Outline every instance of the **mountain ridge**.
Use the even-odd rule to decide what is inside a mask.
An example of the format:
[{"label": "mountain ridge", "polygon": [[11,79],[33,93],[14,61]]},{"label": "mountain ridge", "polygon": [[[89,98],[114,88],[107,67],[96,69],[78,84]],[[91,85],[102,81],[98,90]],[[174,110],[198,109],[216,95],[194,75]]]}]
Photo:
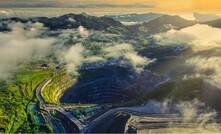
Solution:
[{"label": "mountain ridge", "polygon": [[214,27],[219,28],[221,28],[221,18],[219,19],[205,22],[201,23],[204,24]]},{"label": "mountain ridge", "polygon": [[148,36],[152,34],[160,33],[161,32],[165,32],[169,30],[174,29],[178,30],[183,28],[197,24],[197,23],[198,22],[194,21],[187,20],[177,15],[175,16],[165,15],[163,16],[162,16],[149,22],[146,22],[142,24],[132,25],[134,26],[128,26],[127,29],[130,32],[126,33],[131,36],[138,36],[139,34],[142,35]]},{"label": "mountain ridge", "polygon": [[164,15],[164,14],[150,12],[150,13],[139,14],[135,13],[131,14],[119,15],[105,15],[105,17],[111,18],[117,21],[132,22],[148,22]]},{"label": "mountain ridge", "polygon": [[71,14],[61,15],[63,16],[49,18],[45,17],[37,17],[25,19],[17,18],[2,19],[3,23],[0,27],[0,31],[6,31],[11,29],[7,29],[7,22],[13,22],[11,21],[25,23],[29,21],[34,23],[37,22],[43,23],[45,27],[46,27],[50,30],[73,29],[79,28],[77,27],[82,26],[89,30],[95,30],[106,31],[112,33],[124,34],[129,37],[149,36],[153,34],[156,34],[162,32],[166,32],[172,29],[174,29],[178,30],[198,23],[199,22],[188,20],[187,20],[179,16],[164,15],[148,22],[145,22],[141,24],[139,24],[128,26],[123,25],[122,23],[111,18],[104,17],[99,17],[91,16],[87,14],[83,13],[84,14],[75,14],[69,13]]}]

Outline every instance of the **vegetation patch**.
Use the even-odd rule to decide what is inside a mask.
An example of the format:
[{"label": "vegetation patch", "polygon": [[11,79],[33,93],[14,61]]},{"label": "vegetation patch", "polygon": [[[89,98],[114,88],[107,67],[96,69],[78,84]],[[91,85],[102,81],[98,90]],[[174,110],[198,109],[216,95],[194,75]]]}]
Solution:
[{"label": "vegetation patch", "polygon": [[54,72],[52,69],[40,70],[30,70],[22,69],[24,70],[20,70],[16,75],[16,81],[25,97],[30,100],[34,97],[34,93],[37,86],[43,81],[48,78],[52,76]]},{"label": "vegetation patch", "polygon": [[45,88],[42,92],[43,97],[45,101],[45,102],[53,104],[58,104],[59,102],[60,97],[62,96],[65,91],[75,83],[75,79],[70,77],[71,76],[68,76],[65,72],[61,72],[59,75],[55,76],[52,80]]},{"label": "vegetation patch", "polygon": [[49,69],[43,70],[39,70],[21,69],[15,75],[16,77],[12,80],[7,82],[3,80],[0,80],[0,133],[15,133],[19,132],[32,133],[39,133],[52,132],[49,127],[43,124],[36,124],[33,120],[32,116],[28,110],[28,106],[31,100],[34,99],[36,86],[37,87],[44,79],[51,77],[49,76],[53,75],[53,70]]}]

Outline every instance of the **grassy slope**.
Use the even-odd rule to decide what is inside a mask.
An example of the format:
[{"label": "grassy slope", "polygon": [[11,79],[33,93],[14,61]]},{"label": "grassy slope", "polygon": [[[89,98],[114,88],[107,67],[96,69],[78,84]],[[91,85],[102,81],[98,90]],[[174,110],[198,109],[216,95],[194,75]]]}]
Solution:
[{"label": "grassy slope", "polygon": [[41,82],[50,77],[53,75],[53,70],[49,69],[45,70],[33,70],[35,71],[27,70],[22,70],[17,73],[16,78],[18,85],[21,87],[22,91],[22,92],[26,98],[30,100],[31,99],[34,97],[34,93],[35,89]]}]

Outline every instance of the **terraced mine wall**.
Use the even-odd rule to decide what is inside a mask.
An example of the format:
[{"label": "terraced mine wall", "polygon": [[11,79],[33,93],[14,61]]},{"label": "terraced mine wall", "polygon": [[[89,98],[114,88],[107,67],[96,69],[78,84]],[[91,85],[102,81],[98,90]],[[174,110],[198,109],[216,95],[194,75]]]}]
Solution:
[{"label": "terraced mine wall", "polygon": [[153,73],[149,71],[145,71],[141,74],[137,74],[133,69],[126,67],[118,66],[112,65],[114,66],[104,66],[100,68],[94,68],[82,70],[80,74],[81,74],[77,81],[77,84],[72,87],[65,92],[60,101],[63,103],[93,103],[97,104],[110,103],[123,103],[140,96],[142,94],[152,90],[154,86],[163,81],[165,78]]}]

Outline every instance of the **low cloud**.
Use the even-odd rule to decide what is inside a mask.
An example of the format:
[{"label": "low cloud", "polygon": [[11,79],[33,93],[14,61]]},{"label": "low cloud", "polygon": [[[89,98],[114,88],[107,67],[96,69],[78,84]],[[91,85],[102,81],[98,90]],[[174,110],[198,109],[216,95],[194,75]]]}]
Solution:
[{"label": "low cloud", "polygon": [[199,57],[194,57],[189,59],[186,61],[186,65],[193,68],[193,71],[194,73],[190,75],[185,75],[185,77],[183,78],[188,79],[189,77],[193,77],[195,78],[199,77],[212,80],[212,81],[216,83],[216,85],[220,85],[221,87],[221,57],[219,56],[207,57],[197,56]]},{"label": "low cloud", "polygon": [[212,48],[220,48],[221,46],[221,39],[219,35],[221,35],[221,29],[217,28],[214,28],[210,26],[198,24],[193,26],[185,28],[181,30],[171,30],[166,33],[164,33],[158,34],[153,36],[158,43],[164,45],[179,44],[185,44],[191,47],[193,51],[197,52],[200,51],[208,50]]},{"label": "low cloud", "polygon": [[221,70],[220,72],[221,68],[220,69],[221,63],[221,53],[220,55],[221,49],[221,39],[220,37],[221,33],[221,29],[217,28],[209,27],[211,26],[198,24],[197,25],[191,26],[178,31],[176,30],[172,30],[166,33],[162,33],[154,36],[158,43],[164,45],[178,44],[182,44],[188,46],[191,50],[188,54],[188,58],[187,58],[185,63],[185,67],[189,68],[189,73],[185,74],[183,78],[184,80],[192,78],[198,78],[209,79],[216,83],[217,85],[221,85]]},{"label": "low cloud", "polygon": [[89,35],[89,31],[85,28],[83,26],[79,26],[78,29],[79,34],[83,37],[87,38]]},{"label": "low cloud", "polygon": [[154,62],[155,61],[145,57],[143,57],[139,55],[138,54],[134,49],[132,45],[130,44],[123,43],[123,44],[114,45],[109,47],[104,48],[103,51],[107,54],[105,55],[109,58],[113,58],[111,57],[117,58],[122,57],[128,60],[130,65],[139,73],[143,71],[144,66],[145,66],[151,63],[152,62]]},{"label": "low cloud", "polygon": [[82,44],[76,44],[74,45],[67,51],[63,53],[62,57],[63,57],[61,62],[67,64],[65,65],[67,73],[73,75],[71,74],[76,75],[77,75],[77,68],[82,65],[84,57],[83,58],[84,46],[83,48]]},{"label": "low cloud", "polygon": [[73,18],[69,17],[68,20],[69,22],[74,23],[77,21]]},{"label": "low cloud", "polygon": [[77,40],[79,35],[80,37],[84,38],[87,38],[90,34],[90,33],[87,29],[82,26],[80,26],[76,29],[67,29],[59,31],[55,31],[58,33],[59,33],[59,37],[63,39],[64,40],[66,40],[70,38],[71,37],[74,39],[72,40]]},{"label": "low cloud", "polygon": [[31,23],[29,22],[24,24],[22,23],[13,23],[9,24],[9,28],[12,30],[10,32],[0,33],[0,78],[6,78],[10,76],[10,74],[14,72],[19,66],[20,65],[28,62],[34,59],[40,59],[48,54],[47,53],[47,52],[50,47],[55,41],[55,39],[51,38],[41,38],[40,36],[42,32],[46,30],[41,23]]},{"label": "low cloud", "polygon": [[[145,106],[132,108],[131,109],[138,111],[145,112],[151,114],[155,113],[156,114],[179,114],[182,120],[182,123],[184,123],[190,132],[190,133],[199,132],[209,133],[213,132],[215,133],[220,132],[221,128],[219,124],[216,123],[216,121],[217,113],[213,110],[205,107],[205,104],[198,101],[198,100],[178,102],[174,104],[169,103],[169,102],[170,101],[166,100],[163,102],[149,101]],[[182,130],[184,129],[175,129],[169,128],[165,130],[172,133],[181,133],[186,132]],[[175,122],[171,122],[169,126],[169,127],[174,125],[178,125],[173,123]],[[145,130],[141,130],[141,133],[144,133],[148,131],[148,130],[143,129]],[[159,132],[161,131],[155,131],[157,132],[155,133]]]},{"label": "low cloud", "polygon": [[93,56],[86,59],[85,60],[83,56],[84,48],[82,44],[76,44],[69,47],[71,45],[66,46],[64,45],[67,41],[72,40],[74,41],[79,39],[82,40],[79,36],[85,39],[89,36],[89,31],[82,26],[76,29],[69,29],[60,31],[52,32],[54,34],[59,34],[57,38],[45,36],[51,31],[44,27],[42,23],[37,23],[39,22],[33,23],[29,22],[25,23],[17,23],[13,22],[8,24],[10,31],[8,32],[0,32],[0,79],[5,79],[7,78],[21,66],[19,65],[25,65],[31,61],[35,59],[44,60],[47,55],[53,53],[56,59],[65,64],[67,73],[77,75],[77,68],[81,66],[82,62],[92,62],[104,60],[102,58]]},{"label": "low cloud", "polygon": [[164,45],[171,45],[182,44],[186,45],[195,40],[196,38],[195,36],[188,33],[182,32],[184,31],[171,30],[166,33],[163,33],[155,35],[154,36],[155,39],[159,44]]}]

